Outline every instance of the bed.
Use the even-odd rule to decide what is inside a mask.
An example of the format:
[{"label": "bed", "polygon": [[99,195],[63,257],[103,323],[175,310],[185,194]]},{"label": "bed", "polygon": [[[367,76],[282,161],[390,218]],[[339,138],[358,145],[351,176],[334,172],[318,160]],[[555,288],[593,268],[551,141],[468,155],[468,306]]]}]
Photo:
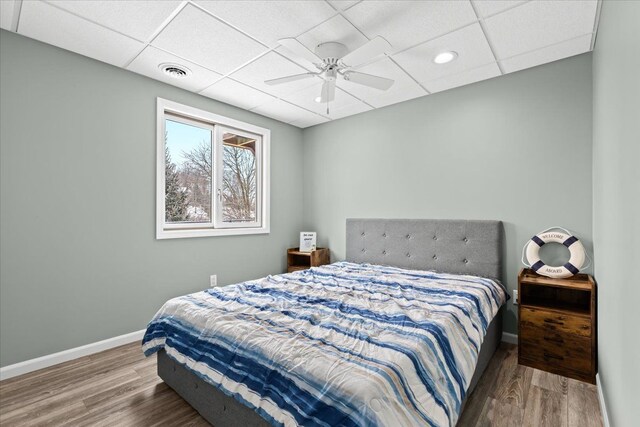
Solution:
[{"label": "bed", "polygon": [[469,396],[499,343],[502,333],[501,308],[508,297],[501,285],[502,224],[498,221],[350,219],[346,223],[346,260],[325,266],[209,290],[169,300],[150,323],[142,343],[147,357],[157,352],[159,376],[215,427],[285,425],[454,426]]}]

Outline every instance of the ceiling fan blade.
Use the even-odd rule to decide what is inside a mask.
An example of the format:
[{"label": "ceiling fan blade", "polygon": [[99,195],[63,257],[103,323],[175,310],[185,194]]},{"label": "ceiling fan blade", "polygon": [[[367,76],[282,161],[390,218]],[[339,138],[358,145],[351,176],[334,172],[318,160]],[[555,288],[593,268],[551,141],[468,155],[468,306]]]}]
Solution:
[{"label": "ceiling fan blade", "polygon": [[320,63],[324,62],[315,53],[310,50],[296,39],[294,38],[286,38],[278,40],[279,45],[280,44],[298,56],[307,60],[314,64]]},{"label": "ceiling fan blade", "polygon": [[325,80],[322,86],[320,99],[319,103],[325,103],[333,101],[335,98],[335,93],[336,83],[335,78],[331,80]]},{"label": "ceiling fan blade", "polygon": [[370,87],[381,90],[387,90],[394,84],[394,80],[386,78],[358,72],[351,71],[344,74],[344,79],[351,82]]},{"label": "ceiling fan blade", "polygon": [[340,61],[345,65],[349,67],[355,67],[377,56],[387,52],[391,49],[391,44],[379,35],[370,41],[344,56]]},{"label": "ceiling fan blade", "polygon": [[308,72],[308,73],[299,74],[268,80],[264,81],[265,84],[270,85],[276,85],[295,81],[308,78],[313,77],[317,75],[317,73],[312,73]]}]

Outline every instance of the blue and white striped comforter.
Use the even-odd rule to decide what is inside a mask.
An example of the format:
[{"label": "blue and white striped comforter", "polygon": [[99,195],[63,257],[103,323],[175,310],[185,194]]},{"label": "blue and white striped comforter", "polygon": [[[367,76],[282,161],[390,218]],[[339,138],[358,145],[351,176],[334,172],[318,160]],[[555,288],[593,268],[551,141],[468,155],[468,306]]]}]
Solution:
[{"label": "blue and white striped comforter", "polygon": [[208,382],[255,410],[273,425],[338,426],[454,426],[477,362],[478,353],[488,325],[507,298],[500,284],[489,279],[345,262],[330,265],[208,290],[169,300],[150,322],[142,343],[147,357],[163,347],[171,357]]}]

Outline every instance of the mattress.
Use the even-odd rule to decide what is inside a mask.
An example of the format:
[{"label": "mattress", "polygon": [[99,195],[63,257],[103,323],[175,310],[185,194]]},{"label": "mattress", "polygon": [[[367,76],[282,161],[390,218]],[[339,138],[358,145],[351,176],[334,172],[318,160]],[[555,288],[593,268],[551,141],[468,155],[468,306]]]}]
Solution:
[{"label": "mattress", "polygon": [[479,352],[488,326],[507,297],[499,283],[485,278],[437,273],[366,264],[342,262],[312,269],[204,291],[168,301],[149,324],[143,343],[145,354],[150,355],[161,349],[171,358],[193,374],[255,411],[272,425],[353,426],[374,426],[455,425],[475,368]]}]

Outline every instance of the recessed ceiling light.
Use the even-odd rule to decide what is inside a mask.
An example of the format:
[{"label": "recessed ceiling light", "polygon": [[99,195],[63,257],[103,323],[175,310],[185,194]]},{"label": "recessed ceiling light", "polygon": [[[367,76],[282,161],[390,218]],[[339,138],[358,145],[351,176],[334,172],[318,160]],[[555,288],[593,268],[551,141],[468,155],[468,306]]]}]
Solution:
[{"label": "recessed ceiling light", "polygon": [[315,98],[315,102],[320,103],[322,102],[322,98],[319,96]]},{"label": "recessed ceiling light", "polygon": [[159,65],[159,69],[161,69],[164,73],[173,78],[181,79],[187,77],[191,75],[191,71],[187,68],[181,65],[173,63],[164,63]]},{"label": "recessed ceiling light", "polygon": [[433,61],[437,64],[443,64],[448,63],[452,61],[457,58],[458,54],[456,52],[452,51],[446,51],[448,52],[443,52],[436,55]]}]

